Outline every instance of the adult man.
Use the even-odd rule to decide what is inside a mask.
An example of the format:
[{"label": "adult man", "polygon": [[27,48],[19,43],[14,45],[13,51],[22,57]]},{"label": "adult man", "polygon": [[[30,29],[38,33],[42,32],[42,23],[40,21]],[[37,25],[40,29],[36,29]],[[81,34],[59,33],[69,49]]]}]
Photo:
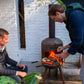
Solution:
[{"label": "adult man", "polygon": [[[19,78],[20,77],[18,76],[23,77],[27,75],[27,66],[23,65],[24,64],[19,64],[15,61],[10,58],[9,57],[6,50],[6,44],[9,42],[8,37],[8,33],[9,35],[8,31],[7,31],[4,29],[0,28],[0,75],[4,75],[9,76],[15,78],[16,78],[17,81],[20,82]],[[7,66],[8,63],[10,66]]]},{"label": "adult man", "polygon": [[[74,4],[70,4],[66,9],[66,11],[61,5],[57,4],[53,5],[49,10],[48,15],[56,22],[62,22],[60,23],[64,22],[66,25],[67,30],[69,31],[69,35],[71,40],[71,43],[67,45],[62,47],[58,47],[57,51],[60,52],[63,50],[67,49],[68,47],[68,50],[64,52],[63,51],[60,55],[56,55],[62,58],[66,58],[67,57],[71,54],[75,54],[77,52],[81,53],[82,55],[83,53],[83,56],[82,61],[83,59],[82,63],[81,72],[80,76],[81,74],[82,84],[84,84],[84,15],[84,11],[82,7],[79,3],[72,3]],[[75,5],[74,10],[73,9],[72,5]],[[78,8],[77,6],[78,4]]]}]

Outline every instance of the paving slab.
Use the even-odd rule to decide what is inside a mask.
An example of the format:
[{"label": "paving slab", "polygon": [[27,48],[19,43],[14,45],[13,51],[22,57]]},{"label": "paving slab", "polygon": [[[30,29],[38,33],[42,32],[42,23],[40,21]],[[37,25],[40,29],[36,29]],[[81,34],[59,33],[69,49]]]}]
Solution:
[{"label": "paving slab", "polygon": [[[77,66],[72,65],[68,64],[70,65],[67,64],[63,64],[65,65],[62,65],[62,68],[61,66],[63,74],[65,82],[65,84],[83,84],[81,83],[80,72],[80,68],[75,67]],[[40,72],[42,75],[43,76],[45,69],[43,65],[42,67],[42,63],[37,61],[32,62],[28,62],[22,61],[21,64],[24,64],[28,66],[28,74],[32,73],[33,72]],[[48,75],[50,74],[48,72],[47,74],[45,84],[63,84],[62,81],[62,79],[61,79],[59,71],[58,72],[58,79],[56,79],[56,74],[57,76],[56,71],[57,70],[53,69],[51,71],[51,75],[50,79]],[[42,84],[42,83],[41,82],[41,84]]]},{"label": "paving slab", "polygon": [[[63,82],[61,81],[56,81],[50,80],[46,80],[44,84],[63,84]],[[80,81],[65,81],[65,84],[82,84],[82,82]],[[40,84],[44,83],[42,82],[41,80]]]}]

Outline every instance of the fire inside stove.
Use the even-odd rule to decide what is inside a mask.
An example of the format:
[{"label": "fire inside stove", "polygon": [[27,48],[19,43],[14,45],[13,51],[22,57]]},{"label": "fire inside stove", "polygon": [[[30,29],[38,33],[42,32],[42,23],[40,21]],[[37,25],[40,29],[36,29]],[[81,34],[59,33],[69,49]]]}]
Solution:
[{"label": "fire inside stove", "polygon": [[45,53],[46,56],[42,59],[42,63],[47,65],[56,66],[61,66],[63,63],[63,59],[61,59],[55,55],[58,53],[55,51],[50,51]]}]

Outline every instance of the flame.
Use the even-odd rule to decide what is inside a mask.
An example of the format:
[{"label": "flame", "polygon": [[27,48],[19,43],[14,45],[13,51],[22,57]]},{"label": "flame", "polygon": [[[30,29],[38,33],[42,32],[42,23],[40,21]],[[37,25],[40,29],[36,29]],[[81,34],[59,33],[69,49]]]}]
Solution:
[{"label": "flame", "polygon": [[56,59],[58,62],[58,64],[59,62],[61,66],[63,62],[63,59],[61,59],[58,57],[56,57],[55,52],[56,51],[49,51],[49,54],[51,54],[47,57],[52,57]]}]

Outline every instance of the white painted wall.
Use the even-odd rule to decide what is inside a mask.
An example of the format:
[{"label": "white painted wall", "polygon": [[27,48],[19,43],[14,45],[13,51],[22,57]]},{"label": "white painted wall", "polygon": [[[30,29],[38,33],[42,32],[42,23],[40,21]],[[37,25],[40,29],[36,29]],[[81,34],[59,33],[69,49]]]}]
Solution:
[{"label": "white painted wall", "polygon": [[0,28],[3,28],[9,31],[10,35],[9,33],[9,43],[7,45],[7,49],[10,56],[15,58],[16,56],[17,58],[17,54],[18,55],[20,50],[19,45],[19,28],[17,26],[17,19],[16,6],[16,1],[14,0],[0,0]]},{"label": "white painted wall", "polygon": [[[18,0],[0,0],[0,27],[3,28],[7,29],[8,30],[10,34],[9,35],[9,43],[7,44],[7,48],[9,55],[13,58],[17,60],[18,57],[23,59],[21,60],[24,61],[41,61],[41,44],[42,40],[48,37],[49,35],[48,36],[49,31],[49,27],[48,24],[49,26],[48,11],[48,7],[47,5],[43,6],[39,6],[41,5],[35,2],[32,1],[34,0],[24,0],[25,16],[25,30],[26,36],[25,34],[26,38],[26,49],[22,49],[20,48],[19,31],[18,13]],[[56,37],[61,39],[63,41],[64,45],[65,45],[70,42],[70,41],[67,30],[65,29],[65,25],[60,23],[56,23],[56,28],[55,33],[56,31]],[[67,57],[68,61],[75,61],[73,60],[77,61],[79,56],[75,55],[74,56],[70,56],[68,59]]]}]

